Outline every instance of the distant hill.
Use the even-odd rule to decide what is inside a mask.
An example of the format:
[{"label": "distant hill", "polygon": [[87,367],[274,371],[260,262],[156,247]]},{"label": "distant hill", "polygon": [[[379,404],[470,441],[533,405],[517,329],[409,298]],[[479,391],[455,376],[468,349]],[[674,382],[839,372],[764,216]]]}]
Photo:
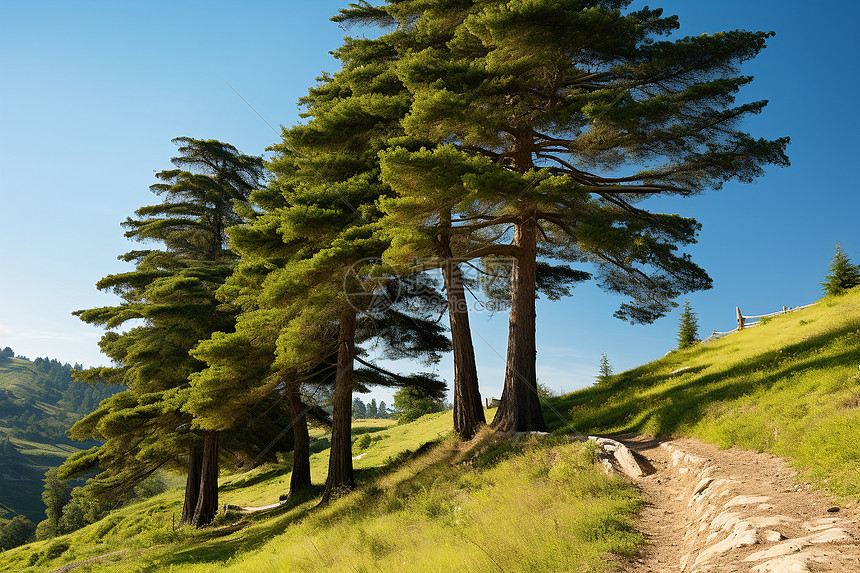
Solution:
[{"label": "distant hill", "polygon": [[8,347],[0,352],[0,508],[8,510],[0,518],[18,513],[27,516],[35,523],[44,519],[44,507],[41,500],[42,482],[46,470],[59,466],[68,455],[93,444],[74,442],[67,437],[66,430],[85,415],[95,409],[100,401],[118,391],[119,387],[101,386],[94,387],[73,380],[71,376],[72,366],[53,359],[38,358],[33,361],[23,357],[15,357]]}]

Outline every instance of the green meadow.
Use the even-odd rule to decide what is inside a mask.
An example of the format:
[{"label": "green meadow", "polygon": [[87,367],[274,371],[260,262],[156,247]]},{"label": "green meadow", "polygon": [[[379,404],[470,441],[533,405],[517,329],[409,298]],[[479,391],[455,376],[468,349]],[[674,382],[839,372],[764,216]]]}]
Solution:
[{"label": "green meadow", "polygon": [[[569,434],[627,432],[694,437],[724,447],[732,446],[769,452],[788,458],[805,479],[842,498],[860,498],[860,454],[853,436],[860,423],[860,288],[839,297],[825,297],[812,307],[774,318],[711,343],[676,352],[583,390],[547,401],[546,418],[554,423],[554,436],[511,439],[487,429],[467,444],[453,436],[451,412],[428,415],[403,426],[384,420],[359,420],[353,427],[353,452],[358,488],[319,508],[320,486],[271,510],[246,513],[228,507],[210,529],[175,528],[182,502],[182,487],[117,509],[100,521],[68,535],[0,553],[0,571],[51,571],[66,564],[112,553],[75,571],[279,572],[284,571],[443,571],[617,571],[617,555],[633,555],[645,541],[635,528],[636,515],[643,502],[633,485],[600,471],[592,444],[569,440]],[[221,477],[220,502],[229,507],[255,507],[276,503],[289,487],[290,457],[245,472]],[[312,430],[312,474],[315,485],[325,481],[330,436],[320,428]]]},{"label": "green meadow", "polygon": [[[594,447],[559,436],[510,440],[487,429],[469,443],[461,443],[451,434],[451,412],[442,412],[399,426],[383,420],[358,421],[354,428],[354,460],[359,488],[324,507],[318,507],[318,490],[271,510],[251,513],[230,510],[218,516],[213,527],[199,530],[172,526],[183,501],[181,487],[114,511],[101,521],[68,535],[0,553],[0,571],[50,571],[67,564],[114,552],[121,552],[75,571],[268,571],[385,571],[395,568],[407,571],[575,570],[596,572],[614,569],[613,554],[633,554],[643,540],[632,524],[641,501],[636,490],[620,478],[605,475],[596,462]],[[242,507],[273,504],[289,488],[289,459],[221,479],[221,503]],[[313,436],[312,474],[316,484],[325,479],[328,437],[318,429]]]},{"label": "green meadow", "polygon": [[560,398],[553,405],[567,421],[548,415],[558,431],[619,432],[633,431],[647,434],[689,436],[726,448],[731,446],[767,452],[788,458],[805,479],[838,496],[860,497],[860,451],[857,447],[857,432],[860,422],[860,289],[854,289],[843,296],[823,298],[812,307],[772,318],[759,325],[689,349],[673,351],[661,359],[612,377],[609,381]]}]

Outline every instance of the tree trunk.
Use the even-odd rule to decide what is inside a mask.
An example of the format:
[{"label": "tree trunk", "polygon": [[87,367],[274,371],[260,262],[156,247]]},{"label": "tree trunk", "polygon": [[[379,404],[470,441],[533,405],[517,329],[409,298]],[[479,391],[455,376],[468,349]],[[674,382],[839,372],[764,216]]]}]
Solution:
[{"label": "tree trunk", "polygon": [[292,496],[311,486],[311,480],[309,458],[309,437],[305,407],[302,402],[298,387],[293,387],[289,389],[288,398],[294,439],[293,466],[291,476],[289,495]]},{"label": "tree trunk", "polygon": [[217,513],[218,507],[219,444],[220,433],[214,431],[210,431],[205,434],[203,446],[203,459],[201,473],[199,494],[191,524],[196,529],[210,524]]},{"label": "tree trunk", "polygon": [[179,526],[190,525],[192,520],[199,496],[202,465],[203,459],[203,451],[200,443],[197,443],[190,448],[189,455],[189,461],[184,503]]},{"label": "tree trunk", "polygon": [[480,426],[486,423],[483,407],[479,390],[477,370],[469,320],[468,305],[464,289],[462,276],[459,265],[450,261],[452,255],[448,235],[443,235],[440,239],[439,255],[443,260],[442,272],[444,279],[447,297],[454,363],[454,396],[453,405],[454,429],[462,440],[466,441],[474,437]]},{"label": "tree trunk", "polygon": [[537,390],[536,367],[536,346],[535,342],[536,324],[535,300],[536,296],[536,237],[537,229],[536,218],[532,213],[515,226],[514,243],[519,249],[513,265],[511,279],[512,301],[510,316],[506,371],[503,391],[499,408],[492,423],[503,431],[546,431],[546,426],[540,406]]},{"label": "tree trunk", "polygon": [[353,374],[355,347],[356,311],[347,305],[340,316],[336,379],[333,403],[331,449],[327,479],[321,503],[325,504],[339,491],[352,489],[355,485],[352,461],[351,435]]}]

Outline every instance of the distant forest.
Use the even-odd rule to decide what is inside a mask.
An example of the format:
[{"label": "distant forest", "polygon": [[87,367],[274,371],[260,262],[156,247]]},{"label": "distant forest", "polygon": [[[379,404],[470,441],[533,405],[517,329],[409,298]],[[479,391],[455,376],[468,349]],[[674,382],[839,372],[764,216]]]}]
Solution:
[{"label": "distant forest", "polygon": [[15,437],[24,440],[45,443],[73,443],[65,433],[73,424],[98,406],[99,402],[118,391],[120,387],[98,384],[94,385],[73,381],[71,374],[72,369],[83,369],[80,364],[72,365],[53,359],[39,357],[32,361],[22,356],[16,356],[11,348],[7,347],[0,351],[0,443],[5,438]]},{"label": "distant forest", "polygon": [[358,397],[354,397],[353,404],[352,417],[356,419],[392,419],[392,411],[390,411],[383,400],[378,405],[375,398],[366,404]]}]

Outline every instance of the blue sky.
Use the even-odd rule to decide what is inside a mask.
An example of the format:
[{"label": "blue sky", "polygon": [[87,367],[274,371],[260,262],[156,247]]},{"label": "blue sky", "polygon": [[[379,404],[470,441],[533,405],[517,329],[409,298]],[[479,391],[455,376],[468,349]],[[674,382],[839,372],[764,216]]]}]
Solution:
[{"label": "blue sky", "polygon": [[[128,269],[116,256],[134,247],[123,238],[119,223],[139,207],[152,202],[153,173],[170,167],[174,137],[216,138],[234,144],[245,153],[259,154],[279,138],[228,86],[227,82],[275,128],[297,122],[297,102],[321,71],[337,71],[337,62],[329,55],[346,33],[327,20],[344,2],[204,2],[10,1],[0,2],[0,344],[32,358],[48,355],[69,363],[103,364],[97,345],[101,332],[71,316],[72,310],[112,304],[115,297],[95,291],[94,282],[108,274]],[[843,0],[812,9],[809,3],[779,0],[702,2],[650,2],[680,16],[683,35],[742,28],[777,31],[766,50],[743,71],[757,77],[741,98],[771,100],[764,113],[746,124],[756,137],[790,136],[792,168],[772,169],[754,185],[733,184],[691,199],[657,199],[645,206],[697,218],[703,225],[700,242],[688,251],[713,276],[714,289],[688,297],[699,317],[701,334],[734,327],[734,306],[751,315],[814,302],[837,240],[860,263],[860,178],[856,169],[860,115],[857,108],[858,4]],[[538,375],[555,390],[570,390],[591,384],[604,350],[617,372],[659,357],[674,346],[678,312],[648,326],[630,326],[611,317],[621,300],[586,284],[563,302],[538,302]],[[507,332],[507,315],[472,314],[482,394],[500,396]],[[448,357],[436,369],[450,381],[452,368]],[[375,396],[390,402],[390,393],[376,392]]]}]

